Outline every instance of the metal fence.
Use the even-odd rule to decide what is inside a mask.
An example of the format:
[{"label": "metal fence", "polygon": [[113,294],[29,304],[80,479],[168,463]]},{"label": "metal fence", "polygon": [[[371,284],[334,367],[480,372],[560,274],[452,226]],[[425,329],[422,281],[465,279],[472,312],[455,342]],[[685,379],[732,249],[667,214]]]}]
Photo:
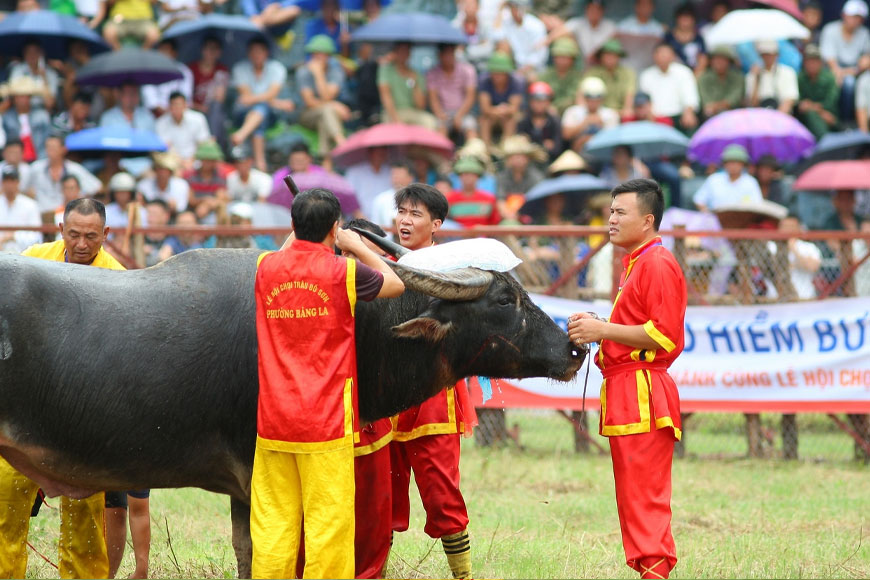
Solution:
[{"label": "metal fence", "polygon": [[[662,232],[665,245],[671,249],[685,272],[690,305],[724,305],[757,304],[870,295],[870,233],[832,232],[790,232],[771,229],[750,229],[698,232],[679,228]],[[684,416],[684,441],[677,450],[680,456],[723,457],[747,456],[839,460],[858,458],[866,462],[870,457],[870,423],[866,415],[694,413]],[[529,292],[583,300],[612,300],[622,268],[622,252],[609,244],[606,227],[569,226],[480,227],[471,230],[439,232],[442,240],[484,236],[501,240],[524,260],[515,273]],[[128,268],[142,267],[144,260],[140,252],[145,234],[193,233],[217,236],[217,245],[237,245],[239,238],[250,235],[274,235],[279,244],[289,232],[284,228],[242,228],[230,226],[176,228],[170,226],[158,228],[130,227],[111,246]],[[481,445],[522,444],[522,434],[512,426],[502,410],[480,410],[475,439]],[[566,420],[566,436],[574,436],[577,452],[594,452],[607,443],[597,438],[597,413],[585,418],[578,413],[558,411]],[[14,229],[54,229],[0,227],[0,231]]]}]

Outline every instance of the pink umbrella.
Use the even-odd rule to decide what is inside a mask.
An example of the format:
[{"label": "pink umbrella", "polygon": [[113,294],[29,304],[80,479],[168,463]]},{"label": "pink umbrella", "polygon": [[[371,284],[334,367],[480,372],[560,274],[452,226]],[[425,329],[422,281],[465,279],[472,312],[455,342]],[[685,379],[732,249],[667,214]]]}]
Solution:
[{"label": "pink umbrella", "polygon": [[791,0],[753,0],[754,3],[767,6],[784,11],[795,18],[799,21],[803,21],[803,16],[796,3]]},{"label": "pink umbrella", "polygon": [[428,149],[435,153],[448,158],[453,153],[453,143],[446,137],[437,132],[419,126],[391,123],[376,125],[367,129],[357,132],[350,137],[340,146],[333,149],[332,154],[333,162],[346,167],[365,161],[368,148],[377,147],[390,147],[393,155],[397,156],[406,155],[408,146],[416,146]]},{"label": "pink umbrella", "polygon": [[841,160],[839,161],[827,161],[814,165],[801,174],[792,186],[792,190],[845,190],[870,189],[870,160]]},{"label": "pink umbrella", "polygon": [[[291,174],[293,179],[300,191],[313,188],[321,188],[326,189],[334,193],[340,202],[342,213],[349,215],[360,208],[353,188],[349,182],[336,173],[324,171],[307,171],[302,173]],[[293,194],[284,186],[283,188],[276,188],[266,201],[289,208],[291,208],[293,200]]]}]

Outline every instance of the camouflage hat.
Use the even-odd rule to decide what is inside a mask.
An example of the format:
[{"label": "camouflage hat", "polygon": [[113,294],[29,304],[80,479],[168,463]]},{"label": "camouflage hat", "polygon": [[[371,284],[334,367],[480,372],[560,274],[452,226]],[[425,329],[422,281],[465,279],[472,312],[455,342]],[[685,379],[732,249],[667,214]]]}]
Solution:
[{"label": "camouflage hat", "polygon": [[578,44],[572,38],[562,37],[554,40],[551,46],[550,51],[551,56],[563,56],[576,57],[580,55],[580,50]]}]

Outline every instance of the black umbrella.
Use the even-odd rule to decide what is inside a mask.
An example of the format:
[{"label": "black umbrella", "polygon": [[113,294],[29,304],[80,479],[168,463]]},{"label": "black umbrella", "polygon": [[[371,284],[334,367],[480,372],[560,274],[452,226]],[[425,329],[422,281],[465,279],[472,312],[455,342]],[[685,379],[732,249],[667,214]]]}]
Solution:
[{"label": "black umbrella", "polygon": [[112,87],[117,87],[127,83],[131,83],[139,85],[158,84],[183,78],[183,74],[175,61],[156,51],[130,48],[125,48],[119,51],[108,52],[94,57],[77,72],[77,83],[81,85]]},{"label": "black umbrella", "polygon": [[818,142],[810,157],[799,164],[797,168],[797,173],[801,173],[815,164],[825,161],[848,160],[856,159],[866,151],[870,151],[870,135],[859,131],[826,133]]}]

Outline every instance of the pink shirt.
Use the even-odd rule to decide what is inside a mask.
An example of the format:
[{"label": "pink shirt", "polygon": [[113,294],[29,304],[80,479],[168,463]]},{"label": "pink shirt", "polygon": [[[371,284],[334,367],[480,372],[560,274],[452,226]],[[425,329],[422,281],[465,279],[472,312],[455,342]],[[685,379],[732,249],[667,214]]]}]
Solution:
[{"label": "pink shirt", "polygon": [[477,73],[471,64],[457,61],[452,75],[448,75],[439,65],[429,70],[426,76],[426,85],[435,90],[441,105],[445,112],[452,113],[458,110],[464,101],[466,91],[469,86],[477,87]]}]

